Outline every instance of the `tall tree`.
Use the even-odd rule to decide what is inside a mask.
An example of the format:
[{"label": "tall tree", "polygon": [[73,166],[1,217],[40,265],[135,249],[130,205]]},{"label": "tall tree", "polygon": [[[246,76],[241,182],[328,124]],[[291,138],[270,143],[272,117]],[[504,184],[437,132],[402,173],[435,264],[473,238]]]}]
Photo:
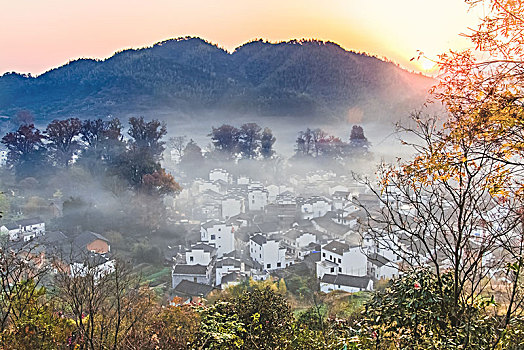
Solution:
[{"label": "tall tree", "polygon": [[301,156],[307,156],[311,154],[312,146],[312,132],[309,127],[304,131],[300,131],[297,137],[296,144],[296,155]]},{"label": "tall tree", "polygon": [[146,122],[143,117],[136,118],[132,116],[129,120],[130,127],[128,131],[129,136],[132,138],[131,143],[131,147],[141,149],[149,153],[154,160],[157,161],[161,160],[161,156],[164,149],[165,142],[161,140],[167,133],[167,127],[164,123],[157,120],[153,120]]},{"label": "tall tree", "polygon": [[50,123],[48,125],[45,131],[48,142],[49,155],[52,161],[61,166],[67,167],[73,156],[79,148],[79,144],[77,138],[80,134],[82,127],[82,122],[77,118],[71,118],[64,120],[54,120]]},{"label": "tall tree", "polygon": [[258,124],[254,123],[248,123],[241,125],[238,134],[238,147],[241,154],[244,158],[251,159],[256,157],[259,149],[262,135],[261,134],[261,128]]},{"label": "tall tree", "polygon": [[266,127],[263,132],[262,131],[260,152],[263,158],[267,159],[272,157],[274,155],[275,151],[273,150],[273,146],[276,141],[276,139],[273,135],[271,129],[270,129]]},{"label": "tall tree", "polygon": [[26,177],[33,174],[34,167],[42,164],[45,158],[46,148],[44,144],[45,136],[32,124],[24,124],[19,127],[17,131],[8,133],[2,138],[2,142],[8,149],[7,163],[15,168],[16,173],[18,177]]},{"label": "tall tree", "polygon": [[174,150],[178,157],[179,162],[184,153],[184,150],[187,144],[187,138],[184,134],[184,136],[178,136],[170,137],[168,141],[168,148]]},{"label": "tall tree", "polygon": [[224,124],[218,128],[212,128],[212,132],[207,136],[210,136],[215,149],[219,151],[228,158],[231,158],[235,156],[238,150],[239,135],[239,131],[236,127],[226,124]]}]

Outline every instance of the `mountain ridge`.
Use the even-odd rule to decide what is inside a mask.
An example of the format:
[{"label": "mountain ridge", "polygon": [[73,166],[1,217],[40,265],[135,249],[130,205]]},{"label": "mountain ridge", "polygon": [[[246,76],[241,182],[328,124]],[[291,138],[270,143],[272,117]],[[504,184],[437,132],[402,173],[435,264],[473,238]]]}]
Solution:
[{"label": "mountain ridge", "polygon": [[186,37],[166,40],[145,48],[122,50],[103,60],[81,58],[52,69],[35,77],[9,72],[0,77],[0,114],[11,117],[21,110],[30,110],[38,121],[70,116],[93,117],[124,113],[146,113],[161,108],[187,113],[215,110],[241,114],[305,117],[344,118],[348,110],[355,107],[367,111],[374,102],[379,102],[388,114],[407,105],[422,104],[426,90],[434,83],[431,78],[404,70],[393,63],[365,54],[345,50],[336,43],[313,40],[297,40],[275,43],[259,40],[247,42],[231,52],[200,38]]}]

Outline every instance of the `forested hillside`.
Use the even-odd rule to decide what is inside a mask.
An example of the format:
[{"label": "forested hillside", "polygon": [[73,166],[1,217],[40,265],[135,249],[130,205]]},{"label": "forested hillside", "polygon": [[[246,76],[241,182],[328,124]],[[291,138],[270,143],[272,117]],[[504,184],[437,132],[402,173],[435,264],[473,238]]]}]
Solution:
[{"label": "forested hillside", "polygon": [[334,43],[315,41],[292,41],[275,44],[259,41],[244,44],[231,53],[199,38],[184,38],[165,41],[148,48],[124,50],[105,60],[79,59],[35,77],[10,73],[0,77],[0,115],[11,117],[21,110],[28,110],[35,115],[37,122],[65,116],[98,117],[110,114],[165,109],[198,115],[202,111],[219,111],[258,115],[317,117],[334,119],[346,117],[349,109],[356,107],[363,111],[366,118],[380,119],[403,115],[423,102],[425,93],[433,81],[424,76],[407,72],[395,65],[364,54],[349,52]]}]

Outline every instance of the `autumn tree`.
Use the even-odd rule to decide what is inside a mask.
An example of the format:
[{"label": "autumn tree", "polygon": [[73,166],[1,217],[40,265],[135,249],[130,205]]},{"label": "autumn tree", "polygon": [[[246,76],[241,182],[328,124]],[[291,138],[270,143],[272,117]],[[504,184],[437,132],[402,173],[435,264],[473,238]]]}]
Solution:
[{"label": "autumn tree", "polygon": [[133,275],[128,267],[120,261],[115,262],[114,271],[102,273],[94,259],[86,255],[84,263],[72,270],[59,271],[55,279],[56,295],[67,316],[73,320],[77,331],[77,336],[83,340],[79,345],[78,349],[119,349],[131,334],[133,329],[147,312],[149,307],[150,293],[147,289],[140,287],[140,281]]},{"label": "autumn tree", "polygon": [[48,142],[47,146],[49,150],[49,156],[54,163],[60,166],[67,167],[73,156],[79,148],[79,143],[77,138],[80,134],[82,127],[82,122],[77,118],[70,118],[63,120],[54,120],[46,127],[45,134]]}]

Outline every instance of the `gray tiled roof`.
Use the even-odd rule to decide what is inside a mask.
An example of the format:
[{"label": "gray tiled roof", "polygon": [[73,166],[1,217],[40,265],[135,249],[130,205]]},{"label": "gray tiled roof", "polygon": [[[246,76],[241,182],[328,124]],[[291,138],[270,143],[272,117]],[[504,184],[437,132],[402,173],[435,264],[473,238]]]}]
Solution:
[{"label": "gray tiled roof", "polygon": [[321,280],[322,283],[327,283],[337,285],[352,287],[363,289],[366,289],[372,277],[366,276],[355,276],[343,274],[331,275],[333,274],[324,274]]},{"label": "gray tiled roof", "polygon": [[195,264],[197,265],[178,264],[174,266],[173,274],[194,275],[206,275],[207,273],[207,266],[201,265]]}]

